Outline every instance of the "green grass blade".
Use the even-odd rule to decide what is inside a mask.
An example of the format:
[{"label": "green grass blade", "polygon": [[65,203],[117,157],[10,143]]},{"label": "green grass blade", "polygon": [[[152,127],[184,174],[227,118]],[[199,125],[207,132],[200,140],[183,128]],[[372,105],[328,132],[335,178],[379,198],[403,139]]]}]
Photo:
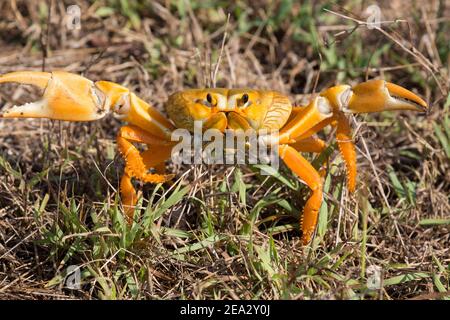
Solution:
[{"label": "green grass blade", "polygon": [[450,225],[450,219],[422,219],[419,223],[419,225],[424,226],[444,225]]},{"label": "green grass blade", "polygon": [[389,286],[396,285],[408,282],[413,281],[419,280],[432,277],[430,275],[430,274],[419,272],[415,272],[417,273],[410,273],[392,277],[384,280],[382,284],[386,287]]}]

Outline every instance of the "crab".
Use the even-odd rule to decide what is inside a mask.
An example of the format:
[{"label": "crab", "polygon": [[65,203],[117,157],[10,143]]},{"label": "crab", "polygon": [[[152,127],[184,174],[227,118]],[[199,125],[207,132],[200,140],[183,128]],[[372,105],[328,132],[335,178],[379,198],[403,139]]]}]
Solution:
[{"label": "crab", "polygon": [[[327,145],[314,134],[329,125],[336,127],[336,140],[346,168],[347,187],[350,192],[355,192],[357,172],[355,147],[347,114],[366,113],[394,110],[407,110],[426,112],[428,108],[427,103],[417,95],[398,85],[382,80],[370,80],[353,86],[339,85],[327,89],[317,95],[305,106],[294,106],[286,95],[275,91],[243,88],[235,89],[218,88],[190,89],[173,93],[165,104],[168,119],[155,108],[121,85],[107,81],[94,82],[79,75],[62,71],[47,72],[19,71],[0,75],[0,83],[15,83],[33,85],[45,90],[41,100],[18,106],[14,106],[2,113],[1,118],[45,118],[68,121],[92,121],[100,119],[111,112],[129,124],[120,128],[117,138],[117,147],[126,164],[120,183],[121,201],[127,215],[131,220],[139,197],[132,182],[133,178],[146,183],[165,183],[175,176],[164,172],[165,161],[169,159],[176,143],[171,138],[171,133],[179,127],[193,132],[195,121],[201,122],[203,130],[214,129],[221,131],[255,130],[256,134],[262,130],[278,130],[279,134],[272,147],[277,149],[279,156],[287,166],[311,191],[300,216],[301,242],[307,245],[314,235],[323,198],[323,177],[301,153],[306,152],[321,153]],[[140,152],[135,143],[145,144],[148,150]],[[155,169],[157,173],[151,173],[149,169]]]}]

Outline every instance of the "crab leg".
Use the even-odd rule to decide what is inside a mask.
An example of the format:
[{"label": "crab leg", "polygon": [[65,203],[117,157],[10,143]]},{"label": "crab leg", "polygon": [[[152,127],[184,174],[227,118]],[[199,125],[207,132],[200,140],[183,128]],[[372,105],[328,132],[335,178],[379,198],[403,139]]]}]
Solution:
[{"label": "crab leg", "polygon": [[167,146],[163,146],[147,145],[149,149],[140,153],[143,160],[144,164],[149,171],[153,167],[157,173],[161,174],[165,174],[165,161],[171,157],[172,146],[168,147]]},{"label": "crab leg", "polygon": [[[125,211],[130,221],[133,216],[134,210],[137,200],[137,194],[131,182],[131,178],[135,178],[146,183],[163,183],[172,179],[174,175],[154,174],[147,173],[149,169],[162,163],[170,157],[173,144],[172,142],[164,141],[157,138],[136,126],[125,126],[120,129],[117,139],[118,148],[126,163],[124,173],[121,180],[120,190]],[[130,142],[146,143],[150,149],[142,153]]]},{"label": "crab leg", "polygon": [[290,144],[293,148],[299,152],[304,152],[321,153],[326,147],[326,146],[325,142],[321,139],[316,137],[310,136],[308,138],[302,139],[296,139],[295,143]]},{"label": "crab leg", "polygon": [[355,146],[353,142],[350,125],[345,115],[339,112],[336,116],[337,118],[337,123],[336,138],[340,153],[344,160],[346,166],[347,176],[347,184],[349,192],[354,192],[356,185],[356,177],[357,173],[356,160],[356,151]]},{"label": "crab leg", "polygon": [[312,191],[312,193],[305,205],[302,216],[300,220],[300,225],[302,233],[302,243],[305,245],[309,243],[314,234],[317,223],[318,214],[322,201],[323,194],[322,187],[322,180],[319,174],[310,163],[293,148],[287,145],[281,145],[279,148],[280,157],[286,164]]},{"label": "crab leg", "polygon": [[[164,161],[170,158],[172,148],[148,145],[149,149],[140,154],[146,172],[140,174],[146,176],[143,182],[162,183],[169,181],[175,175],[153,174],[145,173],[152,168],[155,168],[157,172],[164,172]],[[121,197],[124,210],[130,222],[133,217],[135,208],[138,198],[136,191],[131,181],[134,174],[126,169],[121,179],[120,186]]]},{"label": "crab leg", "polygon": [[[131,142],[145,143],[150,146],[155,147],[154,153],[157,153],[159,149],[164,150],[173,148],[173,142],[159,140],[140,128],[135,126],[125,126],[120,129],[117,139],[117,142],[119,150],[126,162],[125,170],[130,177],[135,177],[144,182],[157,183],[161,183],[169,180],[174,176],[172,175],[147,174],[148,169],[144,163],[141,153]],[[161,161],[156,161],[156,164],[164,160],[163,158]],[[155,159],[159,158],[157,155]]]}]

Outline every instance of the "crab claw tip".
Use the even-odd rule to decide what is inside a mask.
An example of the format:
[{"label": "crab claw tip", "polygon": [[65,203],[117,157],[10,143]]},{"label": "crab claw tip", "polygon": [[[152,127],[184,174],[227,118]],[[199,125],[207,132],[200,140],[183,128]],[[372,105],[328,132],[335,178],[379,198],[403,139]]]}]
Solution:
[{"label": "crab claw tip", "polygon": [[390,94],[391,98],[396,101],[392,103],[394,111],[396,106],[397,108],[402,109],[417,111],[422,112],[427,112],[428,106],[426,102],[418,96],[406,89],[398,85],[386,81],[385,85]]},{"label": "crab claw tip", "polygon": [[13,72],[2,75],[0,75],[0,83],[15,83],[33,85],[42,89],[46,88],[52,76],[51,73],[44,72],[28,71],[16,71],[18,72]]}]

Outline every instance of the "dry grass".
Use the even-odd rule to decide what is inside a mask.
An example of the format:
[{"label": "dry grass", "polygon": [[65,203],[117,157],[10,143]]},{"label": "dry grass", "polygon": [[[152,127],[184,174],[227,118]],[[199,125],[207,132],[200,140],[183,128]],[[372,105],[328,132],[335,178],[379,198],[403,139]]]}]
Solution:
[{"label": "dry grass", "polygon": [[[272,88],[290,95],[298,103],[309,99],[308,94],[339,83],[354,84],[368,78],[385,78],[421,94],[433,107],[427,116],[408,113],[388,113],[353,117],[358,152],[359,177],[357,194],[349,195],[345,189],[344,169],[328,129],[323,134],[331,144],[330,169],[326,179],[326,204],[322,207],[318,233],[311,246],[301,247],[297,230],[298,215],[308,191],[283,167],[279,178],[260,177],[254,167],[168,166],[179,178],[173,186],[144,186],[142,220],[130,227],[123,222],[117,188],[123,162],[115,155],[114,138],[121,123],[112,117],[90,124],[32,120],[0,121],[0,299],[110,298],[133,299],[369,299],[449,298],[450,282],[449,220],[450,216],[450,98],[448,94],[450,65],[450,4],[445,1],[415,1],[409,8],[400,1],[382,1],[381,8],[385,22],[380,30],[369,29],[363,24],[366,5],[347,0],[342,7],[327,2],[294,4],[289,1],[228,2],[172,1],[74,1],[82,8],[81,31],[66,29],[63,1],[54,1],[49,22],[47,1],[1,1],[0,6],[0,73],[21,70],[62,69],[83,74],[93,80],[105,79],[123,84],[160,109],[169,94],[182,88],[210,86],[222,43],[228,11],[230,15],[228,34],[216,81],[218,86]],[[2,105],[32,100],[39,94],[24,87],[2,85],[0,92]],[[83,284],[79,291],[66,288],[63,281],[68,265],[80,266]],[[379,290],[367,289],[368,272],[374,265],[382,269],[383,287]]]}]

